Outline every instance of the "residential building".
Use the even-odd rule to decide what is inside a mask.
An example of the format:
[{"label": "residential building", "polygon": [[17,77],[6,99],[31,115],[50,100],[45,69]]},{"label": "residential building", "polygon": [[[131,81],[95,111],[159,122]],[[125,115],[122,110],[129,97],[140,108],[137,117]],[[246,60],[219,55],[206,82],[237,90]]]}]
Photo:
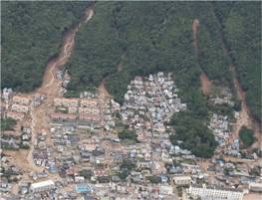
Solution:
[{"label": "residential building", "polygon": [[191,177],[189,176],[175,176],[173,179],[174,183],[178,186],[186,185],[190,185],[191,183]]},{"label": "residential building", "polygon": [[25,97],[16,95],[14,96],[13,97],[12,101],[13,99],[13,103],[21,104],[25,105],[29,105],[30,101],[31,100],[27,97]]},{"label": "residential building", "polygon": [[190,195],[194,196],[198,196],[204,199],[216,199],[235,200],[242,200],[244,195],[244,193],[241,189],[224,188],[212,186],[208,186],[204,185],[203,186],[195,185],[191,185],[189,189],[187,189],[187,191]]},{"label": "residential building", "polygon": [[24,105],[17,104],[13,104],[11,108],[12,112],[13,111],[19,112],[26,113],[29,111],[29,107]]},{"label": "residential building", "polygon": [[34,183],[30,186],[32,187],[30,188],[33,193],[48,191],[49,190],[54,189],[55,185],[53,181],[51,180],[46,180],[48,181],[37,182],[39,183]]}]

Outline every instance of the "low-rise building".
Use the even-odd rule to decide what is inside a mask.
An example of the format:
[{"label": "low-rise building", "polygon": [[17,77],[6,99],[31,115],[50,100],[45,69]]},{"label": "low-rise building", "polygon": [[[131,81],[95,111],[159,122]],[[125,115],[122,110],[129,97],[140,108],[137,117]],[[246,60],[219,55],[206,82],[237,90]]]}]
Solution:
[{"label": "low-rise building", "polygon": [[195,196],[201,197],[201,199],[218,199],[237,200],[242,200],[244,195],[244,193],[241,189],[223,188],[219,187],[202,185],[203,186],[195,185],[191,185],[189,189],[187,189],[187,191],[190,195]]},{"label": "low-rise building", "polygon": [[96,99],[81,99],[80,102],[80,106],[83,107],[93,107],[97,106],[98,103]]},{"label": "low-rise building", "polygon": [[24,105],[17,104],[13,104],[11,108],[12,112],[13,111],[19,112],[26,113],[29,111],[29,107]]},{"label": "low-rise building", "polygon": [[67,98],[55,98],[54,101],[54,105],[57,106],[73,107],[77,107],[78,106],[78,102],[79,100],[75,98],[69,98],[71,99]]},{"label": "low-rise building", "polygon": [[189,176],[175,176],[173,179],[174,182],[177,186],[190,185],[191,181],[191,177]]},{"label": "low-rise building", "polygon": [[53,189],[54,189],[55,185],[53,181],[51,180],[46,180],[48,181],[44,181],[31,184],[31,186],[30,190],[34,193],[47,191]]},{"label": "low-rise building", "polygon": [[16,95],[12,97],[14,98],[12,99],[13,103],[25,105],[29,105],[30,101],[31,100],[27,97],[25,97]]},{"label": "low-rise building", "polygon": [[8,111],[7,114],[7,118],[12,118],[16,120],[22,120],[24,117],[24,113],[15,112],[11,111]]}]

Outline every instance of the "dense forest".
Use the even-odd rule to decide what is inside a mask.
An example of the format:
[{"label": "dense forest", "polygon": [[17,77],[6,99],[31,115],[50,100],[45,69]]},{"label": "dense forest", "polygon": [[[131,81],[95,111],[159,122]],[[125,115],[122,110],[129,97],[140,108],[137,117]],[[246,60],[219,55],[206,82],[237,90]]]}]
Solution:
[{"label": "dense forest", "polygon": [[217,17],[220,24],[221,28],[222,35],[226,46],[229,51],[229,57],[232,63],[236,67],[237,77],[240,82],[242,88],[246,93],[246,97],[247,103],[254,118],[261,122],[262,103],[261,98],[261,36],[261,2],[214,2],[214,11]]},{"label": "dense forest", "polygon": [[87,2],[22,2],[6,1],[1,3],[1,23],[1,67],[1,88],[6,87],[12,87],[13,89],[25,92],[31,91],[41,85],[44,70],[48,60],[55,56],[58,52],[63,38],[62,39],[63,34],[81,18],[84,10],[87,5]]},{"label": "dense forest", "polygon": [[3,119],[1,117],[1,128],[0,130],[2,131],[6,131],[13,130],[15,125],[16,125],[16,120],[12,119],[13,118],[9,118]]},{"label": "dense forest", "polygon": [[248,127],[242,127],[239,133],[239,137],[242,143],[242,147],[246,148],[251,146],[254,142],[255,141],[254,134],[252,130],[247,128]]},{"label": "dense forest", "polygon": [[213,152],[214,152],[217,146],[217,142],[215,140],[214,136],[210,130],[202,123],[201,119],[199,119],[193,116],[192,113],[186,112],[182,112],[173,116],[172,120],[171,120],[170,124],[175,126],[176,134],[171,135],[170,137],[170,141],[174,144],[178,145],[179,140],[184,142],[181,144],[179,144],[179,146],[185,149],[189,149],[195,155],[199,157],[209,158],[213,156]]},{"label": "dense forest", "polygon": [[[87,26],[83,26],[76,36],[76,44],[74,52],[70,60],[65,66],[71,76],[71,80],[68,86],[68,96],[79,96],[79,92],[85,90],[93,90],[104,80],[109,92],[118,102],[122,103],[124,94],[130,81],[137,75],[148,75],[159,71],[172,72],[176,83],[179,88],[182,101],[188,103],[188,112],[174,116],[171,122],[180,133],[170,138],[175,143],[174,139],[178,139],[191,141],[195,138],[200,138],[198,148],[193,147],[187,142],[183,142],[183,147],[191,149],[197,156],[210,157],[215,149],[216,144],[206,125],[209,119],[209,109],[206,98],[201,92],[199,76],[203,72],[216,84],[227,86],[235,93],[232,81],[232,74],[229,69],[229,65],[233,63],[242,87],[246,92],[246,98],[252,114],[256,119],[261,120],[261,16],[260,8],[262,2],[97,2],[94,6],[95,14]],[[56,55],[60,47],[63,34],[81,18],[84,9],[88,6],[88,2],[3,2],[2,7],[2,88],[7,86],[22,91],[28,91],[32,90],[40,85],[45,65],[50,58]],[[198,19],[200,23],[198,35],[198,50],[194,49],[193,42],[192,24],[194,19]],[[185,129],[181,126],[189,119],[193,123]],[[227,54],[223,49],[223,43],[229,51]],[[183,133],[190,132],[193,136]],[[116,66],[121,65],[121,70]],[[224,108],[223,112],[228,112]]]}]

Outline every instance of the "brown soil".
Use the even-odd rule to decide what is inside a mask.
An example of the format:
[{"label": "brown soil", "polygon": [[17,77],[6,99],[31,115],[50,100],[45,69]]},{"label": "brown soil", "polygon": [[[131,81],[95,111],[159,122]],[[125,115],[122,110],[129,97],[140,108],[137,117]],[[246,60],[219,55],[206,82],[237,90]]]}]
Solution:
[{"label": "brown soil", "polygon": [[107,90],[105,86],[105,80],[106,82],[105,78],[101,83],[98,88],[99,98],[100,99],[104,101],[106,101],[108,99],[112,99],[112,97]]},{"label": "brown soil", "polygon": [[201,88],[203,92],[205,95],[209,95],[211,91],[212,86],[212,82],[210,80],[206,75],[207,74],[203,73],[200,75],[201,87]]},{"label": "brown soil", "polygon": [[[239,118],[237,120],[233,127],[233,133],[235,137],[238,137],[239,131],[243,125],[254,130],[254,135],[257,139],[257,143],[256,141],[252,146],[252,148],[261,148],[262,144],[262,135],[261,128],[259,122],[252,118],[251,114],[246,102],[246,95],[242,88],[241,88],[239,80],[237,79],[236,68],[232,63],[229,65],[229,69],[232,73],[234,86],[237,93],[238,97],[241,102],[242,109],[241,109]],[[221,33],[219,39],[225,56],[228,56],[229,54],[228,50],[225,45],[223,39],[222,35]]]},{"label": "brown soil", "polygon": [[194,19],[193,24],[192,22],[193,37],[193,43],[195,50],[198,56],[199,45],[198,47],[198,35],[199,21],[198,19]]},{"label": "brown soil", "polygon": [[254,130],[254,135],[257,139],[257,142],[252,145],[253,148],[261,148],[261,133],[262,135],[260,128],[259,123],[254,120],[250,115],[250,111],[247,105],[246,100],[246,95],[244,91],[243,91],[237,78],[236,79],[236,75],[235,66],[231,64],[229,67],[230,70],[234,78],[233,80],[235,88],[237,92],[238,98],[241,100],[242,104],[241,102],[242,109],[241,109],[239,117],[237,121],[234,125],[233,130],[233,134],[237,137],[242,126],[245,126]]},{"label": "brown soil", "polygon": [[251,193],[244,195],[243,200],[258,200],[262,199],[262,194],[258,193],[255,193],[251,192]]}]

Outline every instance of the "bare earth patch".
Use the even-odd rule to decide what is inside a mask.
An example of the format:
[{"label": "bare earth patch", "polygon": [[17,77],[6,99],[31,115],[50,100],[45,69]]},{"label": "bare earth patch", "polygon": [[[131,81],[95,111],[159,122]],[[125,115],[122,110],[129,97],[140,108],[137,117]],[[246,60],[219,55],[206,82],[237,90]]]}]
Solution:
[{"label": "bare earth patch", "polygon": [[200,75],[201,87],[202,91],[204,94],[205,95],[209,95],[211,91],[212,85],[212,83],[207,76],[203,73]]}]

